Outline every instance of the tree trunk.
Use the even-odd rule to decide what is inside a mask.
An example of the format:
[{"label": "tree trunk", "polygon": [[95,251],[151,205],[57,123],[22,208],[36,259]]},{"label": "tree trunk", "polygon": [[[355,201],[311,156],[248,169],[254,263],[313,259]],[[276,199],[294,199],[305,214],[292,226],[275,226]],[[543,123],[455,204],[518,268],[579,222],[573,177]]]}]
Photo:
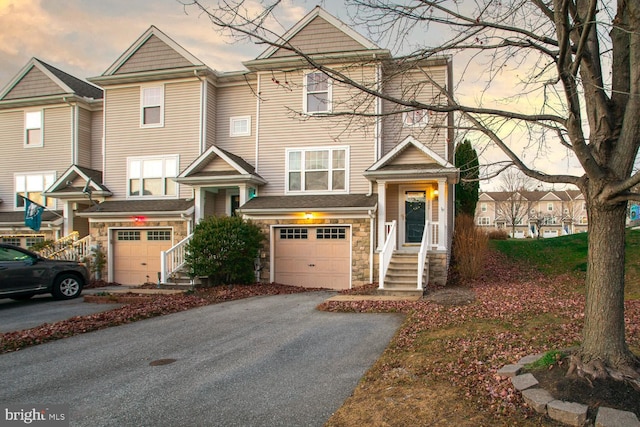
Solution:
[{"label": "tree trunk", "polygon": [[578,354],[581,361],[586,364],[605,366],[613,369],[626,371],[631,367],[635,368],[637,360],[627,347],[625,339],[624,306],[625,225],[626,213],[626,204],[609,205],[592,201],[589,206],[588,247],[588,262],[586,284],[585,322],[583,332],[583,341]]}]

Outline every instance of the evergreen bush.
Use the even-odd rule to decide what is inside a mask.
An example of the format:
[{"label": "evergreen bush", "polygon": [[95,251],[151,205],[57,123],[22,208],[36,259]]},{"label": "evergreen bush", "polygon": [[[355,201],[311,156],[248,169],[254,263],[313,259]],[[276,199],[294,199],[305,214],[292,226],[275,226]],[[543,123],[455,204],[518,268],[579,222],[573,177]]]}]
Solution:
[{"label": "evergreen bush", "polygon": [[188,267],[194,276],[207,276],[209,285],[230,284],[247,284],[255,282],[255,274],[254,261],[258,256],[264,236],[258,226],[237,216],[223,217],[211,216],[201,221],[195,228],[193,238],[187,243],[185,259]]}]

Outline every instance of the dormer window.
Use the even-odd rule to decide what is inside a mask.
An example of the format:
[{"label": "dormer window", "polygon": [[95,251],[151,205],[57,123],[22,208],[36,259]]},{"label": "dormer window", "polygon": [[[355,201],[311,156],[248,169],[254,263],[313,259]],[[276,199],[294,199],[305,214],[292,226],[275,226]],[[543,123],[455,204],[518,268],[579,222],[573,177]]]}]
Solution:
[{"label": "dormer window", "polygon": [[164,112],[164,86],[155,86],[153,87],[141,87],[141,127],[159,127],[163,126]]}]

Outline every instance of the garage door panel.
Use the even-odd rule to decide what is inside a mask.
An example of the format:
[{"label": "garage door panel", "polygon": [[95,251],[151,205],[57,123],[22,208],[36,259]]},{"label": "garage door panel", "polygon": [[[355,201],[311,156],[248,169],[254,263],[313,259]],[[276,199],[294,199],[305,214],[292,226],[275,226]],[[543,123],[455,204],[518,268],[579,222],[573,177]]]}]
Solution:
[{"label": "garage door panel", "polygon": [[351,274],[350,261],[351,247],[349,231],[349,227],[289,227],[276,230],[275,239],[275,281],[284,284],[308,287],[320,287],[336,289],[345,289],[349,287]]},{"label": "garage door panel", "polygon": [[160,270],[160,252],[168,249],[172,246],[171,229],[140,229],[138,230],[115,230],[113,238],[113,257],[114,281],[126,285],[139,285],[149,281],[154,283],[157,279],[157,275]]}]

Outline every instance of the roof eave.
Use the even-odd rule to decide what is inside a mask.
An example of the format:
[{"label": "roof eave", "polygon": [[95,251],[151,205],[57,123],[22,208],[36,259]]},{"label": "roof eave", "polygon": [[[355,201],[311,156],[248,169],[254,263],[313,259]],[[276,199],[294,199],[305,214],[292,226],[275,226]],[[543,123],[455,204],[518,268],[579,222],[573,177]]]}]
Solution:
[{"label": "roof eave", "polygon": [[[386,49],[379,49],[375,50],[351,51],[346,52],[324,53],[312,54],[308,55],[310,59],[316,62],[324,64],[331,63],[347,63],[356,61],[377,61],[384,58],[384,59],[392,57],[390,51]],[[262,71],[282,67],[309,65],[309,61],[301,56],[294,55],[290,56],[252,60],[243,62],[244,66],[253,71]]]},{"label": "roof eave", "polygon": [[205,77],[209,75],[216,76],[215,72],[207,66],[202,65],[200,66],[184,67],[169,69],[156,70],[123,74],[105,75],[93,77],[86,79],[90,82],[101,86],[132,83],[165,79],[193,77]]},{"label": "roof eave", "polygon": [[123,217],[136,216],[161,217],[166,217],[184,215],[192,215],[195,207],[191,206],[188,208],[183,210],[167,211],[130,211],[112,212],[114,211],[106,212],[97,211],[87,212],[79,212],[75,215],[82,217],[92,218],[97,217],[103,218],[108,217],[115,217],[119,218]]},{"label": "roof eave", "polygon": [[261,185],[267,184],[267,181],[260,177],[255,175],[242,175],[220,176],[213,176],[203,177],[199,176],[193,177],[177,177],[172,179],[175,181],[182,184],[195,185],[206,185],[235,184],[239,182]]}]

